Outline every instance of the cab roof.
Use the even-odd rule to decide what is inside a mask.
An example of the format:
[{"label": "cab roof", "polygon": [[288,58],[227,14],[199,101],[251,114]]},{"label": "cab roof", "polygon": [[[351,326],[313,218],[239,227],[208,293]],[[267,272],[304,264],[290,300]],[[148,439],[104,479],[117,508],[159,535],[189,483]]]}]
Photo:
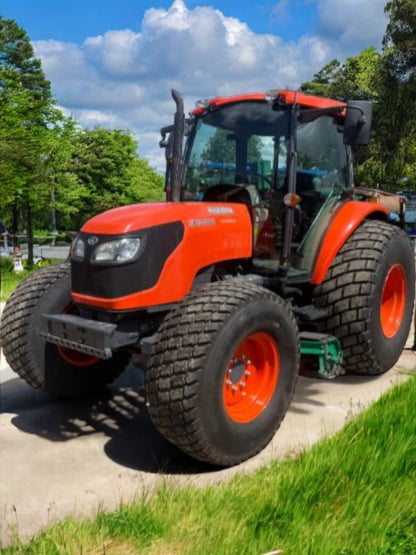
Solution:
[{"label": "cab roof", "polygon": [[298,91],[288,90],[274,90],[266,93],[253,93],[223,97],[217,97],[210,99],[198,101],[196,108],[191,112],[195,116],[199,116],[210,110],[229,104],[245,102],[277,102],[281,104],[292,105],[296,104],[305,109],[329,109],[333,108],[340,113],[341,118],[345,117],[347,104],[343,102],[327,98],[303,93]]}]

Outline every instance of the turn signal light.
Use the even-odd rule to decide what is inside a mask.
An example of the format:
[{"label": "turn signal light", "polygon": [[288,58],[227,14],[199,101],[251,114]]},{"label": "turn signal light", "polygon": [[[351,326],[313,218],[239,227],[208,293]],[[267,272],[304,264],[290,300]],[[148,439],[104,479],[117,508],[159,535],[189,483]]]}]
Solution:
[{"label": "turn signal light", "polygon": [[293,208],[299,205],[301,201],[301,197],[295,193],[287,193],[283,198],[283,202],[285,206],[289,208]]}]

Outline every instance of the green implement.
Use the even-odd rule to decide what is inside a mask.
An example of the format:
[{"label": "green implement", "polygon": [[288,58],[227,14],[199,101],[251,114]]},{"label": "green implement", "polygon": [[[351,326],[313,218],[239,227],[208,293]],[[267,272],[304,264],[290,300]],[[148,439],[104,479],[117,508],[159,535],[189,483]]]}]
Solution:
[{"label": "green implement", "polygon": [[302,332],[300,335],[301,366],[303,374],[309,374],[317,372],[318,376],[325,379],[332,379],[340,375],[344,374],[344,370],[342,366],[343,360],[343,354],[339,340],[333,336],[325,334],[309,332]]}]

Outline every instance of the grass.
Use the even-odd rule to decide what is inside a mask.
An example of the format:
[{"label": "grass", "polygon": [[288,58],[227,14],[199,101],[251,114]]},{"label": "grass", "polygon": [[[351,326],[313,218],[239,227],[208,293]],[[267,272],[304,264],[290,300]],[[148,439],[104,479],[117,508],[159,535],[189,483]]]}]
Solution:
[{"label": "grass", "polygon": [[[8,298],[20,282],[31,273],[42,267],[38,265],[29,269],[25,268],[23,271],[17,272],[13,271],[13,260],[10,258],[1,258],[1,289],[0,302],[6,302]],[[43,262],[42,265],[61,262],[63,260],[53,260],[50,262]]]},{"label": "grass", "polygon": [[8,271],[2,271],[1,276],[1,302],[5,302],[16,287],[25,277],[35,270],[24,270],[20,272]]},{"label": "grass", "polygon": [[337,435],[318,444],[295,460],[273,463],[249,476],[241,475],[226,483],[214,487],[175,489],[167,484],[153,495],[145,495],[134,504],[121,506],[117,511],[110,513],[100,512],[93,521],[66,520],[50,527],[25,546],[16,539],[12,546],[0,549],[1,554],[99,554],[234,555],[256,555],[276,551],[289,555],[363,555],[410,555],[416,553],[416,438],[415,429],[416,377],[412,376],[404,383],[395,387],[368,410],[353,420]]}]

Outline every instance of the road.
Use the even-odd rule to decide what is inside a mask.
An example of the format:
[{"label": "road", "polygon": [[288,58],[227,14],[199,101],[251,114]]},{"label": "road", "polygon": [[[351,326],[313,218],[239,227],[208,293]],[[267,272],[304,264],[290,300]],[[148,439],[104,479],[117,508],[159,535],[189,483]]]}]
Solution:
[{"label": "road", "polygon": [[31,388],[15,375],[2,356],[0,371],[0,465],[2,479],[0,483],[0,538],[6,545],[15,533],[25,540],[53,521],[69,516],[93,516],[99,508],[112,510],[122,501],[131,501],[136,496],[152,490],[168,480],[176,484],[213,484],[237,474],[254,470],[272,459],[292,457],[322,438],[339,430],[349,418],[369,405],[391,386],[406,378],[404,371],[416,368],[416,354],[406,349],[397,365],[384,375],[372,378],[347,376],[328,381],[300,377],[292,405],[282,425],[270,445],[256,457],[237,467],[229,469],[217,469],[195,462],[167,442],[156,432],[147,415],[143,393],[143,377],[141,372],[132,366],[103,393],[74,400],[58,400]]}]

